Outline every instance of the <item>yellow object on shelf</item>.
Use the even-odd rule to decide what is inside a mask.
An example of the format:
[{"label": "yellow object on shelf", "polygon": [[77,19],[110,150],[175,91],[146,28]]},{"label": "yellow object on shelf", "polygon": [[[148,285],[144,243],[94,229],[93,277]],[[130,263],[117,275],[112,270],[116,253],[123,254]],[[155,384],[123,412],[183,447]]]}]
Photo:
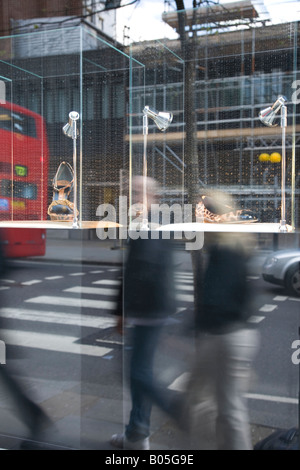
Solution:
[{"label": "yellow object on shelf", "polygon": [[275,152],[270,155],[270,161],[273,163],[280,163],[281,161],[281,154],[277,152]]},{"label": "yellow object on shelf", "polygon": [[258,158],[260,160],[258,161],[265,162],[270,160],[270,155],[267,153],[264,153],[260,154]]}]

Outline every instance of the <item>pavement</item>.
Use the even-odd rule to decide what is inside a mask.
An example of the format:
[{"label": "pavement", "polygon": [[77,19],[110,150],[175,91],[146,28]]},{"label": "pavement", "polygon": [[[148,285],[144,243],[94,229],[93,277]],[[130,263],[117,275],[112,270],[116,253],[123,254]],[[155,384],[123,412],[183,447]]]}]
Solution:
[{"label": "pavement", "polygon": [[[34,377],[27,382],[28,390],[36,392],[39,404],[55,417],[54,429],[50,428],[40,440],[43,444],[31,443],[43,449],[57,449],[104,450],[108,452],[116,450],[109,443],[109,436],[123,430],[124,415],[128,410],[130,401],[126,390],[119,396],[110,396],[109,387],[101,387],[101,391],[89,388],[89,384],[80,383],[70,383],[66,380],[42,380]],[[118,266],[122,264],[125,250],[119,241],[100,240],[80,230],[70,238],[70,234],[54,231],[48,231],[46,252],[44,256],[31,259],[35,262],[76,263],[98,265]],[[197,450],[199,445],[196,431],[192,436],[188,436],[180,430],[177,426],[158,410],[154,409],[152,417],[152,424],[151,449],[160,451],[173,450]],[[0,425],[0,446],[4,449],[18,450],[27,431],[12,412],[9,403],[0,396],[2,418]],[[176,262],[181,271],[192,271],[191,256],[181,244],[176,251]],[[275,429],[250,422],[253,445],[272,433]],[[273,248],[272,240],[268,239],[259,242],[257,256],[261,259]],[[206,449],[212,448],[212,443],[208,441]]]},{"label": "pavement", "polygon": [[[94,231],[87,231],[78,229],[68,234],[65,230],[48,230],[47,235],[46,252],[44,256],[38,257],[33,257],[34,261],[49,262],[64,262],[84,264],[121,265],[124,259],[125,247],[126,241],[122,240],[109,240],[111,239],[102,240],[98,239]],[[176,253],[177,262],[181,264],[183,270],[191,270],[190,259],[190,254],[184,248],[184,242],[179,241],[177,246]]]},{"label": "pavement", "polygon": [[[49,262],[53,262],[58,263],[62,262],[86,264],[120,265],[123,263],[125,250],[125,241],[107,239],[103,240],[98,239],[94,230],[58,230],[52,229],[47,231],[46,252],[44,256],[32,258],[34,261]],[[256,251],[253,257],[254,261],[259,257],[263,257],[272,250],[279,249],[286,249],[291,247],[300,246],[299,232],[295,234],[280,235],[279,239],[274,239],[273,234],[264,234],[258,235]],[[186,246],[184,241],[180,240],[174,245],[175,249],[177,263],[181,270],[192,271],[191,260],[191,252],[185,249]]]}]

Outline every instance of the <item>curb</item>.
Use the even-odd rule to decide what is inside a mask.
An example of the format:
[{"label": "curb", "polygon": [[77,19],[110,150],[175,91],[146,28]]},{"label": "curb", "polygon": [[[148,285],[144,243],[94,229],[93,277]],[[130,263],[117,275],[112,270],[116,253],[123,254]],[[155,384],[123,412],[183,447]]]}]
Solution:
[{"label": "curb", "polygon": [[27,257],[29,258],[13,258],[8,261],[13,262],[18,262],[23,261],[37,263],[44,263],[63,264],[77,265],[79,264],[90,265],[101,266],[99,265],[106,266],[122,266],[123,262],[111,261],[97,261],[85,259],[64,259],[46,258],[36,257],[38,258],[31,257]]}]

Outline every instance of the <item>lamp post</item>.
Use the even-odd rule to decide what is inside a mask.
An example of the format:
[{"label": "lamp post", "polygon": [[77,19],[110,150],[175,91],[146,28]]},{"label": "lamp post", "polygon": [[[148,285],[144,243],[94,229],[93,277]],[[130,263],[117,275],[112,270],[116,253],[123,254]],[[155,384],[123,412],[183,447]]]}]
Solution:
[{"label": "lamp post", "polygon": [[279,96],[273,105],[259,112],[259,117],[262,123],[269,127],[274,127],[278,124],[274,124],[273,122],[278,112],[281,111],[281,117],[282,139],[282,159],[281,182],[281,218],[279,230],[281,232],[287,232],[286,219],[286,210],[285,191],[286,169],[286,144],[285,142],[286,138],[287,116],[286,98],[283,96]]},{"label": "lamp post", "polygon": [[143,129],[144,141],[143,164],[143,220],[141,230],[149,230],[148,219],[148,212],[147,189],[147,145],[148,127],[148,122],[150,117],[153,120],[160,131],[165,131],[169,126],[173,118],[173,114],[170,112],[158,112],[148,106],[145,106],[143,112]]},{"label": "lamp post", "polygon": [[73,221],[72,228],[79,228],[77,213],[77,155],[77,147],[76,145],[77,141],[77,137],[79,133],[77,126],[77,122],[79,118],[79,113],[75,111],[69,112],[69,120],[67,124],[63,127],[63,131],[66,136],[72,138],[73,142],[73,171],[74,175],[73,196]]}]

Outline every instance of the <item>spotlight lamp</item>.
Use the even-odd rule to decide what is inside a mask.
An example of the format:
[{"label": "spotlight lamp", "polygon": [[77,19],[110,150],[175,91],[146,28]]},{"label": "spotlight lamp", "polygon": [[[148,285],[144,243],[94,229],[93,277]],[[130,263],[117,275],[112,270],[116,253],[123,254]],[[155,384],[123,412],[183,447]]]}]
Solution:
[{"label": "spotlight lamp", "polygon": [[76,141],[79,134],[79,129],[78,131],[77,123],[79,119],[79,113],[75,111],[71,111],[69,114],[69,120],[67,124],[63,128],[63,133],[68,137],[73,139],[73,164],[74,180],[73,191],[74,199],[73,204],[74,212],[72,228],[79,228],[77,213],[77,170],[76,172],[77,164],[77,154]]},{"label": "spotlight lamp", "polygon": [[170,112],[159,112],[153,109],[148,106],[145,106],[143,112],[143,128],[144,142],[143,165],[143,222],[140,230],[149,230],[148,217],[147,187],[147,144],[148,126],[148,122],[149,118],[153,120],[160,131],[166,131],[170,125],[173,119],[173,114]]},{"label": "spotlight lamp", "polygon": [[281,117],[282,139],[282,156],[281,161],[282,165],[281,176],[281,219],[279,228],[280,232],[287,232],[286,219],[285,189],[286,169],[286,146],[285,141],[286,135],[287,119],[287,115],[286,98],[283,96],[279,96],[273,105],[262,110],[259,114],[259,118],[261,122],[265,125],[269,127],[274,127],[277,125],[274,121],[280,110],[281,112]]},{"label": "spotlight lamp", "polygon": [[283,96],[279,96],[278,98],[273,105],[264,109],[259,113],[259,117],[262,123],[269,127],[273,127],[278,125],[273,123],[279,111],[282,110],[282,107],[285,107],[286,98]]},{"label": "spotlight lamp", "polygon": [[79,113],[75,112],[77,111],[73,111],[69,113],[69,119],[68,123],[64,126],[63,127],[63,131],[65,135],[73,139],[78,137],[79,133],[78,129],[77,128],[76,123],[79,119]]},{"label": "spotlight lamp", "polygon": [[145,106],[144,111],[143,109],[144,116],[153,120],[157,126],[159,130],[164,131],[168,128],[171,123],[173,118],[173,114],[169,112],[157,112],[156,110],[152,109],[148,106]]}]

